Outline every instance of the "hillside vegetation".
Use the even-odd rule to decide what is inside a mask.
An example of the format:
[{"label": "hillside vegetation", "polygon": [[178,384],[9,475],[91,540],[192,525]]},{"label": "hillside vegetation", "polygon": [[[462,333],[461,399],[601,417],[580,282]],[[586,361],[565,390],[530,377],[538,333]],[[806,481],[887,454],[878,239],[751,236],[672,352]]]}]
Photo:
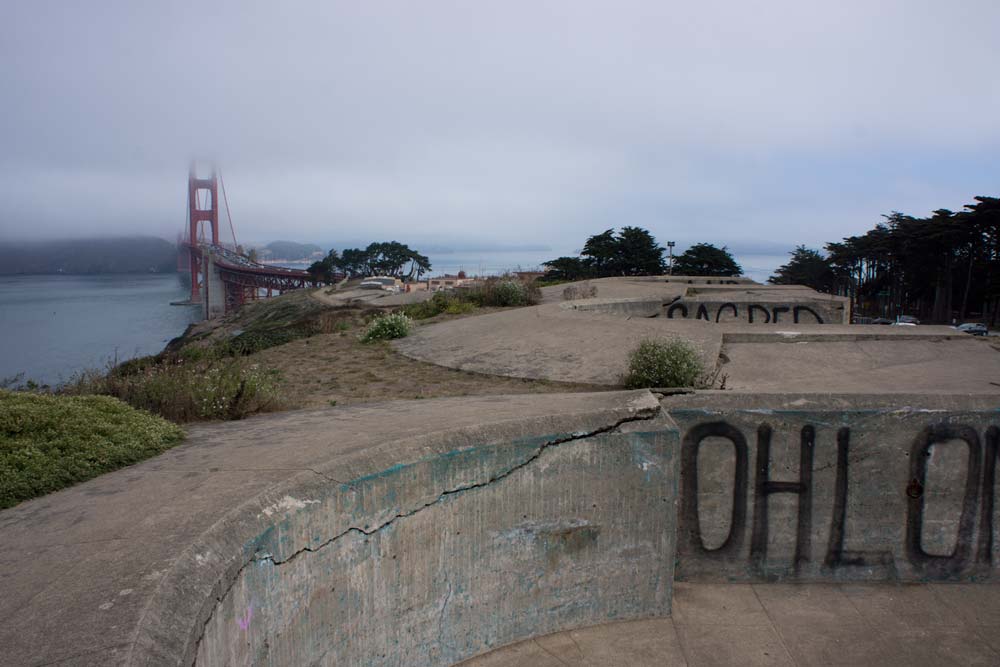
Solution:
[{"label": "hillside vegetation", "polygon": [[0,390],[0,508],[10,507],[26,499],[54,491],[147,458],[164,451],[182,440],[183,432],[179,427],[151,414],[132,408],[118,400],[105,396],[58,396]]}]

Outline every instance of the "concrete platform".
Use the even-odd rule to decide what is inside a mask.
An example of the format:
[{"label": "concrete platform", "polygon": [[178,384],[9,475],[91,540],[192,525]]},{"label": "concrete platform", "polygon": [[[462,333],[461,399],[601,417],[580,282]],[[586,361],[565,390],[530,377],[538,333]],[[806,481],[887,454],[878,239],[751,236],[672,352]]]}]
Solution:
[{"label": "concrete platform", "polygon": [[896,327],[875,325],[714,323],[698,319],[669,319],[655,315],[658,309],[634,294],[652,289],[649,285],[616,284],[617,293],[632,293],[632,298],[545,303],[536,306],[420,326],[409,337],[392,342],[396,351],[417,360],[466,371],[505,376],[617,387],[626,368],[629,352],[644,338],[683,338],[697,348],[707,369],[719,368],[727,377],[726,388],[770,392],[947,393],[1000,395],[1000,352],[987,341],[941,326]]},{"label": "concrete platform", "polygon": [[461,663],[463,667],[561,667],[572,666],[629,667],[755,665],[848,665],[853,666],[1000,665],[1000,587],[990,585],[930,584],[897,585],[779,584],[675,584],[673,618],[616,623],[538,637]]}]

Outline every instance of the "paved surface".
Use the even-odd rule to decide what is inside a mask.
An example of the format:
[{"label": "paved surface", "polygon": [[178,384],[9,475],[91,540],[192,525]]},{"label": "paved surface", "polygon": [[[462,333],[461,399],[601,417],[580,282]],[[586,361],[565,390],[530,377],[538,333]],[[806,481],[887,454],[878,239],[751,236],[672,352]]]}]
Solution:
[{"label": "paved surface", "polygon": [[461,664],[465,667],[667,666],[754,665],[897,665],[911,667],[926,665],[1000,665],[1000,587],[989,585],[864,585],[704,584],[676,583],[672,618],[610,624],[550,635],[507,647]]},{"label": "paved surface", "polygon": [[969,337],[962,339],[891,339],[844,341],[800,340],[794,339],[773,343],[727,343],[723,349],[726,359],[721,372],[728,375],[726,388],[761,393],[813,392],[954,393],[974,393],[1000,396],[1000,352],[986,340]]},{"label": "paved surface", "polygon": [[713,368],[722,344],[722,329],[701,320],[673,320],[623,317],[615,315],[577,311],[552,304],[505,311],[418,327],[409,337],[392,342],[394,347],[405,355],[418,360],[464,370],[496,375],[610,386],[618,385],[627,365],[627,355],[643,338],[669,336],[682,337],[692,342],[699,350],[706,366]]}]

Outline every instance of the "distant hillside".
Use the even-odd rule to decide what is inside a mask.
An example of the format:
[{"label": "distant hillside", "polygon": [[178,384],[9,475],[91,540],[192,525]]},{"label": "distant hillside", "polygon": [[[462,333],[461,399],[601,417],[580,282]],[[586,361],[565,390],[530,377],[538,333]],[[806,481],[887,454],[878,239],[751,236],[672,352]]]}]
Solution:
[{"label": "distant hillside", "polygon": [[0,242],[0,275],[23,274],[91,274],[169,272],[176,271],[176,248],[174,244],[160,238],[140,237],[130,238],[79,239],[74,240],[35,242]]},{"label": "distant hillside", "polygon": [[316,252],[323,253],[322,248],[318,245],[306,243],[300,243],[289,241],[274,241],[258,249],[258,254],[261,259],[270,259],[301,260],[310,259]]}]

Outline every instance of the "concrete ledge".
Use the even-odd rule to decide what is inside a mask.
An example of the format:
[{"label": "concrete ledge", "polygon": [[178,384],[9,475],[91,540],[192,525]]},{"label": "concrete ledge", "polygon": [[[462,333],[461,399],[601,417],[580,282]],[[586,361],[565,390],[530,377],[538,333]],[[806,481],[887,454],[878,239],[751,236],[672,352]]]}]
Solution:
[{"label": "concrete ledge", "polygon": [[676,432],[661,418],[647,432],[639,424],[658,415],[659,405],[647,391],[595,394],[446,399],[295,413],[193,429],[189,442],[157,458],[0,513],[4,545],[1,643],[6,664],[310,664],[320,661],[417,665],[447,664],[521,638],[616,619],[669,615],[673,567]]}]

